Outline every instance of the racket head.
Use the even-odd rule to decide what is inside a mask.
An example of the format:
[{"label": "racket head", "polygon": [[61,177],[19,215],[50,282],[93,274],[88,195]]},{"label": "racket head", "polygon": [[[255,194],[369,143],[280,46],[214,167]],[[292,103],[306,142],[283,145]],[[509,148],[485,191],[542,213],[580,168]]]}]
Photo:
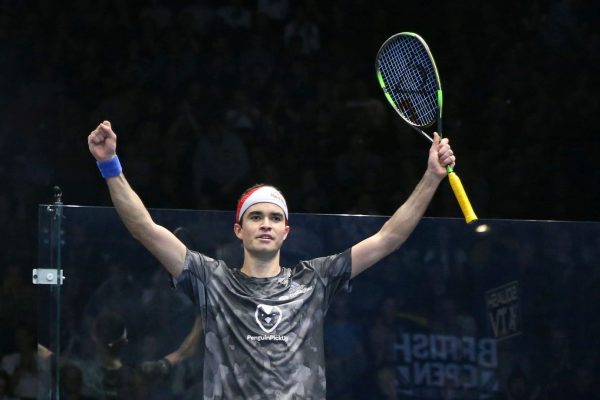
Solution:
[{"label": "racket head", "polygon": [[417,34],[410,32],[400,32],[387,39],[380,48],[376,57],[376,69],[377,79],[388,101],[405,122],[414,127],[423,128],[429,127],[441,118],[442,100],[442,90],[438,70],[430,50],[425,41]]}]

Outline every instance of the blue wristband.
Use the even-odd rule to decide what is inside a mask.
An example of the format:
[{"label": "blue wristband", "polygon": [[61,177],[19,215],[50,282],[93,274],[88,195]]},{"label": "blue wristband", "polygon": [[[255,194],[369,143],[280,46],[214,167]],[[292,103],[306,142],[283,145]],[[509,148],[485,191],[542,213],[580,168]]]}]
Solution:
[{"label": "blue wristband", "polygon": [[101,173],[102,177],[106,179],[120,175],[122,171],[122,168],[118,157],[115,153],[114,157],[107,161],[97,161],[97,165]]}]

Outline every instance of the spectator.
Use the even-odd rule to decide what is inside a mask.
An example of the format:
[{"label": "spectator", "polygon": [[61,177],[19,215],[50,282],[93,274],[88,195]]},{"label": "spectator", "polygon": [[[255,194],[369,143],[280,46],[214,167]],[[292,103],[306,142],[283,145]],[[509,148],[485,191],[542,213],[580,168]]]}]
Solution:
[{"label": "spectator", "polygon": [[281,23],[287,18],[289,10],[289,0],[257,0],[257,14],[266,16],[270,20],[275,21]]},{"label": "spectator", "polygon": [[240,0],[229,0],[227,5],[222,6],[217,9],[217,14],[225,25],[231,29],[235,30],[252,28],[252,15],[249,9],[245,7],[244,1]]},{"label": "spectator", "polygon": [[15,396],[22,400],[32,400],[37,398],[39,393],[46,393],[50,384],[47,380],[49,372],[49,365],[47,361],[38,356],[35,340],[35,331],[26,324],[21,324],[15,331],[15,338],[16,352],[4,356],[0,363],[1,369],[11,376],[12,385],[12,389]]},{"label": "spectator", "polygon": [[362,331],[359,325],[349,319],[350,315],[349,302],[347,296],[339,296],[332,305],[330,320],[325,331],[325,341],[327,360],[327,368],[333,384],[327,386],[327,396],[333,398],[352,398],[355,391],[355,382],[361,378],[367,367],[366,353],[363,347]]},{"label": "spectator", "polygon": [[284,42],[286,46],[290,46],[297,40],[304,55],[308,55],[316,52],[320,50],[320,29],[308,16],[305,8],[299,5],[294,12],[294,18],[286,24],[284,31]]},{"label": "spectator", "polygon": [[216,199],[226,199],[238,192],[238,186],[248,172],[248,161],[247,148],[238,134],[226,127],[219,117],[213,115],[196,133],[198,139],[193,159],[193,183],[196,196],[210,191]]},{"label": "spectator", "polygon": [[66,400],[92,400],[92,398],[82,394],[83,386],[83,374],[80,368],[74,365],[68,364],[61,367],[60,373],[61,375],[61,391],[60,398]]}]

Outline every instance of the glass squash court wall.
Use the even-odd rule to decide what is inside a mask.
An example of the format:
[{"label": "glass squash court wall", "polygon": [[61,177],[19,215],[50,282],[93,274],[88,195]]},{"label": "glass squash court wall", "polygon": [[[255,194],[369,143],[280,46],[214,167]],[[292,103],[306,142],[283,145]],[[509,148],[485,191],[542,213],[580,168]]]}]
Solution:
[{"label": "glass squash court wall", "polygon": [[[468,226],[462,220],[425,218],[402,248],[354,280],[352,293],[338,296],[330,308],[326,326],[327,382],[329,399],[504,399],[509,391],[536,391],[551,398],[568,398],[570,394],[598,388],[600,322],[600,223],[552,222],[491,220]],[[167,273],[125,230],[114,209],[56,205],[39,206],[39,268],[66,276],[63,283],[39,285],[38,333],[42,358],[40,398],[69,398],[69,393],[79,391],[92,398],[109,398],[118,386],[128,386],[127,398],[160,399],[201,399],[202,356],[201,331],[195,323],[198,314],[187,298],[170,287]],[[369,216],[291,214],[292,232],[282,250],[282,265],[291,265],[294,261],[339,252],[378,230],[386,218]],[[189,247],[238,267],[242,258],[242,248],[232,232],[233,213],[201,211],[152,209],[154,220],[174,231]],[[109,337],[120,351],[123,367],[102,368],[96,343]],[[182,348],[186,358],[169,370],[158,360]],[[49,279],[46,272],[37,279]],[[98,327],[104,317],[104,330]]]}]

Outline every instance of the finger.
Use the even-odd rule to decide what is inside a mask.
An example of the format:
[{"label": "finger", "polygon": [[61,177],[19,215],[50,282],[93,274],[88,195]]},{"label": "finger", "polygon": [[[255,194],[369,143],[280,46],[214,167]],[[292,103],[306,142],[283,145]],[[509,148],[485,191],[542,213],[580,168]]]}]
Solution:
[{"label": "finger", "polygon": [[110,122],[106,121],[105,121],[101,124],[100,124],[97,130],[100,132],[104,139],[105,138],[115,138],[116,136],[112,129]]},{"label": "finger", "polygon": [[438,152],[439,150],[439,146],[440,138],[438,133],[434,131],[433,136],[433,140],[431,146],[429,150],[431,152]]},{"label": "finger", "polygon": [[452,155],[442,158],[440,161],[441,164],[445,167],[449,165],[453,167],[455,166],[456,162],[456,157]]},{"label": "finger", "polygon": [[110,126],[103,123],[102,123],[97,127],[97,131],[102,132],[107,132],[111,129]]},{"label": "finger", "polygon": [[441,148],[438,153],[440,157],[441,158],[449,156],[453,156],[454,154],[451,148],[447,147],[445,148]]},{"label": "finger", "polygon": [[95,130],[88,135],[88,143],[96,144],[97,142],[97,134]]},{"label": "finger", "polygon": [[97,130],[92,131],[88,138],[89,141],[94,144],[99,144],[103,142],[108,135],[108,133],[100,129],[95,129]]},{"label": "finger", "polygon": [[111,124],[110,121],[106,120],[104,120],[99,124],[97,129],[109,129],[111,128]]}]

